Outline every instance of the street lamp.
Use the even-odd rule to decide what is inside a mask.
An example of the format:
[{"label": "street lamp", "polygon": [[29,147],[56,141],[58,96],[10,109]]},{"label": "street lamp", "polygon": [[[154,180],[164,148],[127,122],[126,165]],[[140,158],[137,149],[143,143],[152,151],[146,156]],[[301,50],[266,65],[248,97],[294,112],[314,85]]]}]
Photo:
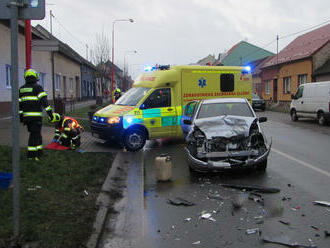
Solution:
[{"label": "street lamp", "polygon": [[132,19],[118,19],[113,21],[112,30],[112,73],[111,77],[112,89],[111,94],[114,90],[114,31],[115,23],[118,22],[123,21],[127,21],[132,23],[135,21]]},{"label": "street lamp", "polygon": [[132,54],[137,54],[137,51],[135,50],[131,50],[129,51],[125,51],[124,58],[124,79],[125,89],[126,87],[126,56]]}]

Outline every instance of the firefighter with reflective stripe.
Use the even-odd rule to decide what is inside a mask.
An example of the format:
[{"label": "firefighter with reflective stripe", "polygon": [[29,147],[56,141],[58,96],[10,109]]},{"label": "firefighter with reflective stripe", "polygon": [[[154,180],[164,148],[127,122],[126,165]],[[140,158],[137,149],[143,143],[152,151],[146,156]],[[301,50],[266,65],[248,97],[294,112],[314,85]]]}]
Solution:
[{"label": "firefighter with reflective stripe", "polygon": [[49,117],[50,122],[55,118],[52,109],[47,100],[47,94],[39,84],[36,83],[39,81],[39,73],[32,69],[29,69],[24,73],[25,83],[19,90],[19,106],[20,120],[25,126],[26,124],[29,134],[28,147],[28,151],[27,155],[28,159],[36,160],[38,161],[42,155],[42,138],[41,134],[42,122],[42,110],[44,107]]},{"label": "firefighter with reflective stripe", "polygon": [[73,118],[64,116],[60,116],[59,114],[55,113],[55,134],[53,140],[53,142],[57,142],[64,146],[68,147],[73,150],[74,150],[79,147],[81,143],[80,139],[80,133],[82,133],[84,129],[83,128],[78,122],[78,121]]},{"label": "firefighter with reflective stripe", "polygon": [[118,88],[117,87],[114,91],[113,100],[114,104],[121,96],[121,90]]}]

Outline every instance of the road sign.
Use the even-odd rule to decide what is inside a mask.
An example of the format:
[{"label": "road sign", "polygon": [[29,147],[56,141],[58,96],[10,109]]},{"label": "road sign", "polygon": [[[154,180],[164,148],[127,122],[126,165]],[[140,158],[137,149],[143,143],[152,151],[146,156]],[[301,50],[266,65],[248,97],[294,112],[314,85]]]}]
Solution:
[{"label": "road sign", "polygon": [[10,19],[11,17],[11,5],[14,5],[18,7],[18,19],[25,20],[23,19],[32,20],[39,20],[44,19],[45,15],[45,0],[1,0],[0,3],[0,19]]},{"label": "road sign", "polygon": [[58,51],[59,49],[59,42],[55,40],[32,40],[32,50],[37,51]]}]

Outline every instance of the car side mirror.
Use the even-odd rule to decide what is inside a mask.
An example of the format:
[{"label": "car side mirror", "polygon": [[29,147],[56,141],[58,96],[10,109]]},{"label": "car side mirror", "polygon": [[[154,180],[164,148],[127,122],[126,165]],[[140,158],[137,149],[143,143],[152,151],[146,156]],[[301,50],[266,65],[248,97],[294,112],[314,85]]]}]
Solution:
[{"label": "car side mirror", "polygon": [[260,117],[258,118],[259,122],[259,123],[266,122],[267,121],[267,117]]},{"label": "car side mirror", "polygon": [[187,125],[191,125],[192,123],[192,121],[187,119],[183,120],[183,123]]}]

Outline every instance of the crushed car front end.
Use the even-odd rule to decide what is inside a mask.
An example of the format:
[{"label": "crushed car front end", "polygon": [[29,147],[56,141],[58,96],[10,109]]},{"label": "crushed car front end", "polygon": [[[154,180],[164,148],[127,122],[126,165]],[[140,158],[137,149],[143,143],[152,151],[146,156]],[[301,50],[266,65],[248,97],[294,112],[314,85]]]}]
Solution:
[{"label": "crushed car front end", "polygon": [[188,159],[189,165],[193,170],[200,171],[217,171],[222,170],[248,168],[265,169],[267,164],[267,160],[271,147],[271,142],[268,143],[257,122],[258,118],[252,117],[222,116],[203,119],[196,121],[191,131],[186,138],[187,144],[186,151]]}]

